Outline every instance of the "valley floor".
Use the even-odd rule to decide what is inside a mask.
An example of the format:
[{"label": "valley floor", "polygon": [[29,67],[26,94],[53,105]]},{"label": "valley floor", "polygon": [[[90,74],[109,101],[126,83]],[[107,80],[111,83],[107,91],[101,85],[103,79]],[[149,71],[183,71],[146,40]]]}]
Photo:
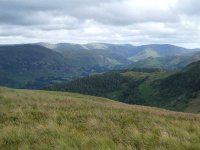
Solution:
[{"label": "valley floor", "polygon": [[39,150],[50,149],[87,150],[91,149],[106,150],[119,150],[123,149],[148,150],[183,150],[185,149],[196,150],[200,149],[200,116],[196,114],[180,113],[154,108],[139,106],[129,105],[113,101],[108,99],[69,93],[52,92],[42,91],[17,90],[4,88],[0,88],[0,149],[8,150],[9,149],[35,149]]}]

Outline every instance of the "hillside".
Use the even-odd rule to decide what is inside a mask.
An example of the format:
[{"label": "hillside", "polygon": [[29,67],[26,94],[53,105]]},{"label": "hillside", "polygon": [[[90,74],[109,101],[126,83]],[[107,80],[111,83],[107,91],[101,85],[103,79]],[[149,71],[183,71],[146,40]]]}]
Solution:
[{"label": "hillside", "polygon": [[[118,56],[112,55],[112,57],[106,57],[103,52],[96,53],[96,51],[92,52],[87,51],[87,53],[80,50],[75,51],[69,50],[64,53],[57,52],[39,45],[29,44],[22,45],[14,45],[0,46],[0,74],[1,72],[0,81],[0,85],[3,86],[18,88],[24,88],[39,89],[43,87],[48,85],[62,82],[71,80],[79,77],[86,76],[93,73],[99,73],[107,71],[116,66],[121,65],[122,62],[119,62],[114,58]],[[126,61],[119,58],[123,63]],[[48,47],[54,47],[52,45]]]},{"label": "hillside", "polygon": [[166,57],[173,56],[183,56],[190,55],[195,52],[200,50],[198,49],[188,49],[168,44],[154,44],[138,46],[134,46],[129,44],[118,44],[98,43],[79,44],[63,43],[57,44],[39,43],[40,45],[44,46],[61,53],[65,53],[70,51],[77,52],[81,50],[82,52],[95,51],[98,55],[98,52],[104,52],[104,56],[110,55],[109,57],[112,57],[110,54],[118,55],[117,56],[122,59],[125,59],[130,62],[134,62],[148,58]]},{"label": "hillside", "polygon": [[133,61],[134,62],[135,62],[149,58],[157,58],[161,56],[154,50],[150,48],[146,48],[148,49],[144,49],[144,50],[139,52],[135,55],[131,57],[129,57],[129,60]]},{"label": "hillside", "polygon": [[66,84],[60,84],[47,87],[46,89],[60,91],[68,91],[80,93],[105,97],[117,100],[123,102],[133,104],[138,104],[143,105],[160,107],[173,110],[179,111],[200,112],[199,92],[200,94],[200,62],[196,62],[187,66],[183,71],[175,72],[168,72],[156,69],[138,69],[115,71],[103,74],[92,76],[87,77],[70,82]]},{"label": "hillside", "polygon": [[1,72],[0,81],[0,85],[11,87],[15,87],[20,88],[28,87],[33,88],[43,86],[50,83],[51,81],[55,80],[65,80],[65,78],[69,78],[74,72],[76,69],[74,68],[70,65],[66,63],[64,57],[60,54],[49,49],[45,48],[41,46],[27,44],[25,45],[18,45],[0,46],[0,74]]},{"label": "hillside", "polygon": [[[131,68],[150,68],[151,66],[165,69],[183,67],[193,60],[197,60],[200,58],[197,54],[191,55],[198,49],[187,49],[171,45],[165,45],[167,44],[160,45],[156,44],[152,45],[134,46],[127,44],[110,44],[100,43],[78,44],[62,43],[58,44],[38,43],[36,44],[6,45],[0,47],[0,85],[9,87],[20,88],[40,89],[45,86],[65,82],[71,81],[75,79],[93,74],[107,72],[114,69]],[[168,60],[169,55],[174,58],[176,57],[179,59]],[[152,59],[160,59],[157,61],[148,61]],[[130,64],[137,60],[136,64]],[[185,58],[183,62],[181,58]],[[192,55],[194,57],[188,57]],[[141,63],[142,60],[145,63]]]},{"label": "hillside", "polygon": [[81,44],[61,43],[53,45],[51,44],[44,43],[40,43],[40,45],[50,48],[55,51],[60,53],[66,58],[67,62],[74,65],[78,67],[82,67],[88,70],[99,70],[96,68],[102,69],[100,68],[109,70],[119,66],[125,66],[131,63],[127,58],[127,55],[132,54],[134,51],[134,46],[128,45],[123,45],[105,44],[101,43]]},{"label": "hillside", "polygon": [[70,63],[87,68],[96,68],[93,66],[104,66],[104,69],[107,68],[107,70],[115,68],[115,69],[122,68],[150,68],[173,69],[179,69],[184,67],[190,63],[196,61],[200,60],[199,57],[196,56],[199,50],[200,49],[188,49],[181,47],[176,46],[167,44],[154,44],[138,46],[134,46],[129,44],[114,44],[100,43],[78,44],[63,43],[57,44],[53,44],[55,45],[44,43],[39,43],[43,46],[50,48],[55,51],[60,53],[65,56]]},{"label": "hillside", "polygon": [[84,150],[93,149],[111,150],[132,149],[153,150],[151,149],[173,150],[182,149],[180,150],[199,149],[200,145],[199,132],[200,134],[200,119],[199,115],[172,112],[160,109],[140,106],[129,105],[113,101],[108,99],[81,95],[80,94],[64,93],[41,91],[15,90],[13,89],[0,88],[0,147],[5,150],[16,149],[36,149],[40,150],[47,149],[80,149]]},{"label": "hillside", "polygon": [[189,103],[189,107],[192,108],[190,105],[194,105],[195,102],[196,106],[191,109],[191,111],[195,111],[199,112],[200,111],[200,107],[199,103],[200,99],[200,61],[188,65],[183,71],[182,71],[176,74],[170,76],[162,80],[157,82],[157,87],[159,87],[160,91],[160,95],[165,97],[165,99],[169,99],[172,100],[171,103],[171,105],[177,105],[184,102],[185,103]]},{"label": "hillside", "polygon": [[155,58],[151,57],[146,59],[140,60],[131,64],[126,67],[129,68],[156,68],[166,70],[179,70],[183,68],[189,64],[190,63],[195,61],[200,60],[200,58],[198,59],[192,59],[192,57],[188,56],[171,56],[167,57],[159,57]]},{"label": "hillside", "polygon": [[76,51],[69,50],[57,51],[60,53],[65,57],[67,63],[75,66],[92,72],[93,69],[94,71],[95,72],[103,72],[103,70],[110,70],[119,66],[125,66],[131,63],[125,58],[114,53],[111,53],[105,50],[84,50],[80,49],[82,50],[74,50]]},{"label": "hillside", "polygon": [[103,74],[95,75],[78,79],[74,81],[72,81],[68,83],[59,84],[46,87],[45,89],[51,90],[62,91],[67,91],[85,94],[110,98],[115,100],[127,103],[134,104],[146,105],[162,107],[170,109],[173,109],[173,107],[167,105],[170,103],[164,101],[164,102],[159,99],[158,99],[157,90],[152,84],[156,81],[172,74],[174,72],[167,72],[156,69],[131,69],[133,70],[128,70],[114,71]]},{"label": "hillside", "polygon": [[193,54],[189,55],[176,56],[158,57],[149,57],[145,59],[142,59],[131,64],[126,67],[128,68],[155,68],[167,70],[178,70],[182,69],[191,63],[195,62],[200,60],[200,52],[194,52]]},{"label": "hillside", "polygon": [[[57,45],[51,44],[22,44],[20,45],[8,45],[0,46],[0,74],[1,72],[0,81],[0,85],[9,87],[20,88],[24,88],[39,89],[45,86],[65,81],[69,81],[76,78],[89,75],[95,73],[99,73],[108,71],[114,68],[128,64],[127,60],[115,54],[112,54],[102,50],[102,51],[95,50],[91,51],[79,49],[81,48],[81,46],[77,47],[72,45],[66,44],[61,44]],[[56,48],[53,51],[52,48]]]}]

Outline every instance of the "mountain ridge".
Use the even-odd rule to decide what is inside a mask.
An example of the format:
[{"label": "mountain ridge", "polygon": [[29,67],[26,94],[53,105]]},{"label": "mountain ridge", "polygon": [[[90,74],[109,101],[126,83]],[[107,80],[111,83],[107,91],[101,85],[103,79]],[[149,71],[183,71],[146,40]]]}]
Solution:
[{"label": "mountain ridge", "polygon": [[[107,44],[103,43],[83,44],[72,44],[62,43],[58,44],[38,43],[33,44],[26,44],[22,45],[20,44],[14,45],[0,46],[1,52],[0,70],[1,76],[1,80],[0,85],[18,88],[42,88],[44,85],[57,83],[65,81],[66,82],[73,80],[77,78],[87,76],[93,74],[107,72],[114,69],[114,70],[121,69],[125,68],[134,62],[129,60],[129,58],[136,56],[135,60],[136,59],[147,60],[150,56],[153,60],[155,55],[148,54],[148,49],[156,53],[156,58],[163,59],[157,62],[161,64],[163,60],[167,57],[165,53],[163,54],[164,50],[167,53],[166,47],[170,47],[170,51],[176,49],[173,55],[183,54],[184,55],[179,57],[185,57],[185,54],[190,55],[196,51],[191,50],[170,45],[161,45],[157,44],[140,46],[133,46],[129,44]],[[164,64],[162,69],[169,69]],[[172,69],[177,67],[172,63]],[[200,57],[196,56],[195,60],[198,60]],[[180,65],[184,67],[185,63]],[[165,60],[164,63],[168,63]],[[159,57],[162,55],[164,57]],[[136,55],[139,53],[140,55]]]}]

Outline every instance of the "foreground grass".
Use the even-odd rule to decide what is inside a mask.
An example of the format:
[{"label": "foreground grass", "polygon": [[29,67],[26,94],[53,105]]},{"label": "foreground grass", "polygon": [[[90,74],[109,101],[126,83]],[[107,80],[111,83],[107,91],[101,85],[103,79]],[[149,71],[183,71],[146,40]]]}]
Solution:
[{"label": "foreground grass", "polygon": [[136,149],[141,150],[170,150],[191,150],[200,149],[200,116],[198,115],[171,112],[165,110],[153,108],[128,105],[112,101],[107,99],[81,95],[77,94],[41,91],[16,90],[10,89],[0,88],[0,149],[23,149],[35,149],[39,150],[50,149],[68,149],[87,150],[91,149],[106,150]]}]

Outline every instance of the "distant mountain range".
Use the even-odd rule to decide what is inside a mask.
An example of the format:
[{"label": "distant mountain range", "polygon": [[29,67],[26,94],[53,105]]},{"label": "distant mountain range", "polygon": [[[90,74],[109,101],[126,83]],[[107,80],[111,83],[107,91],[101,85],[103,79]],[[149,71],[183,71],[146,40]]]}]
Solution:
[{"label": "distant mountain range", "polygon": [[[167,44],[155,44],[139,46],[133,46],[129,44],[117,44],[119,45],[101,43],[81,44],[69,44],[65,43],[59,44],[54,44],[56,45],[51,44],[39,43],[42,45],[58,52],[66,56],[74,57],[78,59],[82,61],[87,64],[84,60],[88,59],[89,64],[93,63],[94,64],[99,64],[111,66],[115,66],[113,68],[117,66],[121,66],[123,68],[149,68],[172,69],[180,69],[184,67],[190,63],[200,60],[200,53],[198,53],[199,49],[188,49],[181,47],[176,46]],[[102,59],[98,58],[97,56],[104,58],[104,63],[102,63]],[[85,58],[88,55],[89,59]],[[107,64],[105,62],[107,59]],[[80,65],[84,63],[80,63]]]},{"label": "distant mountain range", "polygon": [[5,86],[19,88],[29,88],[38,89],[48,85],[66,82],[82,77],[97,73],[107,72],[114,69],[131,68],[152,68],[173,69],[182,68],[191,62],[199,60],[200,56],[194,54],[200,49],[188,49],[166,44],[161,45],[157,44],[140,46],[133,46],[129,44],[111,44],[101,43],[79,44],[62,43],[58,44],[38,43],[34,44],[8,45],[0,45],[0,85]]},{"label": "distant mountain range", "polygon": [[67,51],[68,50],[72,51],[87,50],[91,51],[92,50],[107,51],[105,52],[114,54],[113,53],[117,55],[120,55],[120,57],[124,57],[124,58],[134,62],[145,59],[150,57],[155,58],[159,57],[176,56],[191,55],[193,52],[200,51],[200,49],[188,49],[181,47],[176,46],[167,44],[153,44],[149,45],[135,46],[128,44],[111,44],[101,43],[81,44],[75,44],[65,43],[57,44],[37,43],[43,46],[62,53]]}]

